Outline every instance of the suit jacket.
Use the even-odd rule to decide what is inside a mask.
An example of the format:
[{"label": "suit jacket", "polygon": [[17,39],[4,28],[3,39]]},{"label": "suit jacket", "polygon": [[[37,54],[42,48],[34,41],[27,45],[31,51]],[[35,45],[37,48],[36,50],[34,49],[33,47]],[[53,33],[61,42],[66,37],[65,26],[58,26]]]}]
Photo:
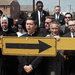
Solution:
[{"label": "suit jacket", "polygon": [[[66,24],[65,23],[64,19],[65,17],[64,16],[60,14],[58,21],[57,19],[56,21],[60,23],[62,25]],[[55,14],[53,16],[55,19]]]},{"label": "suit jacket", "polygon": [[69,32],[63,35],[63,37],[71,37],[71,32],[69,30]]},{"label": "suit jacket", "polygon": [[63,33],[64,34],[68,33],[70,30],[67,26],[63,25],[59,27],[61,28],[60,29]]},{"label": "suit jacket", "polygon": [[[31,15],[33,19],[37,21],[37,24],[39,28],[39,26],[38,15],[38,11],[34,11]],[[41,22],[44,22],[45,21],[45,17],[50,15],[49,14],[49,13],[43,10],[42,17],[41,18]]]},{"label": "suit jacket", "polygon": [[44,37],[52,32],[50,32],[50,31],[44,28],[40,28],[39,31],[39,32],[38,36],[43,37]]}]

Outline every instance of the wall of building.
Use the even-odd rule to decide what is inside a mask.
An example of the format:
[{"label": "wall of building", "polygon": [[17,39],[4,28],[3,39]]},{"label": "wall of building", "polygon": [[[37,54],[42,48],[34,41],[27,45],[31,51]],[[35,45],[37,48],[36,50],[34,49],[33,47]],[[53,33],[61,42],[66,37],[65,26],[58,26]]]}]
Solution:
[{"label": "wall of building", "polygon": [[3,14],[7,15],[9,18],[10,14],[10,6],[8,5],[0,5],[0,10],[4,11],[3,12]]},{"label": "wall of building", "polygon": [[11,4],[11,10],[10,11],[12,16],[11,17],[15,19],[19,18],[20,10],[20,5],[16,2],[13,1]]}]

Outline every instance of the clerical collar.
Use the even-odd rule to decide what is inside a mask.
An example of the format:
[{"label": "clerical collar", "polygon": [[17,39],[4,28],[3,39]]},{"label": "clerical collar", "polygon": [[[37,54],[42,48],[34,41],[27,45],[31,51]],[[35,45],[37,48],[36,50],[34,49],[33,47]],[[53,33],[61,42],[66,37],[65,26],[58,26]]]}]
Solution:
[{"label": "clerical collar", "polygon": [[7,32],[9,30],[7,29],[3,29],[4,32]]},{"label": "clerical collar", "polygon": [[34,36],[32,35],[36,32],[31,33],[33,34],[29,34],[27,35]]}]

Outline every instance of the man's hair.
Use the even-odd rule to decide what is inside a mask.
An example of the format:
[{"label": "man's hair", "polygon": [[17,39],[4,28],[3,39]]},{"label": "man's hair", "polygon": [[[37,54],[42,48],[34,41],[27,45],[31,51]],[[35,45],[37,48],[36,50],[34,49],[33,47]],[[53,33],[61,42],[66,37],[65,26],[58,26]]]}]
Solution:
[{"label": "man's hair", "polygon": [[41,1],[37,1],[36,5],[38,5],[38,3],[41,3],[43,6],[43,2]]},{"label": "man's hair", "polygon": [[72,15],[70,12],[68,12],[64,15],[67,16],[65,15],[70,14],[72,19]]},{"label": "man's hair", "polygon": [[33,20],[35,25],[37,25],[36,19],[35,21],[32,17],[27,17],[26,21],[29,20]]},{"label": "man's hair", "polygon": [[59,28],[60,26],[60,25],[57,21],[53,21],[53,23],[52,21],[50,25],[54,24],[58,24]]},{"label": "man's hair", "polygon": [[55,5],[55,9],[57,7],[62,8],[58,5],[56,7]]},{"label": "man's hair", "polygon": [[54,17],[52,16],[46,16],[45,19],[49,18],[50,19],[54,19]]},{"label": "man's hair", "polygon": [[48,19],[52,19],[54,22],[54,17],[52,16],[47,16],[46,15],[45,20]]}]

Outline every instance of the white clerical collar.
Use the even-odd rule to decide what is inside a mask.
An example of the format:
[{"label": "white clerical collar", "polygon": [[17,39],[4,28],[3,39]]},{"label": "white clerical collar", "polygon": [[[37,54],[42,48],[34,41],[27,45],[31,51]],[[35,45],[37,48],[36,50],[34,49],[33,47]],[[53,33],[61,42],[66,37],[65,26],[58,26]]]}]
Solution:
[{"label": "white clerical collar", "polygon": [[27,34],[31,36],[36,32],[31,33],[33,34]]},{"label": "white clerical collar", "polygon": [[9,30],[7,29],[3,29],[4,32],[7,32]]}]

